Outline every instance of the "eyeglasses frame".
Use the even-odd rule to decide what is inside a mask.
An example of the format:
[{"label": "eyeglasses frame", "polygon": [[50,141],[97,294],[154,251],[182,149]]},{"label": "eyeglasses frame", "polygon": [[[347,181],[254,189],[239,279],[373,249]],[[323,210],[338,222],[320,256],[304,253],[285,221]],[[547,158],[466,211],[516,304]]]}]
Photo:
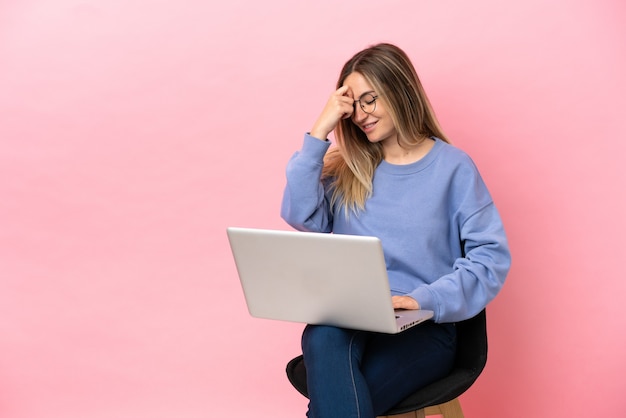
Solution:
[{"label": "eyeglasses frame", "polygon": [[[376,95],[372,92],[364,92],[359,98],[354,100],[354,105],[356,110],[356,103],[358,103],[362,111],[367,114],[372,114],[376,109],[376,102],[379,97],[380,96]],[[364,109],[365,104],[364,106],[361,102],[362,99],[363,101],[363,97],[367,95],[368,95],[372,96],[373,100],[373,109],[369,112]]]}]

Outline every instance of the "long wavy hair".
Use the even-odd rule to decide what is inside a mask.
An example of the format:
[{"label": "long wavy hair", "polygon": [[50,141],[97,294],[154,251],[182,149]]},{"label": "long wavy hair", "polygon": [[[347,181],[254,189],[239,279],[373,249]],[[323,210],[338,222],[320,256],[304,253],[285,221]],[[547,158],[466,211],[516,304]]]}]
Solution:
[{"label": "long wavy hair", "polygon": [[[337,84],[337,88],[341,87],[348,76],[354,72],[361,74],[377,93],[394,124],[400,146],[413,146],[432,136],[437,137],[446,142],[450,142],[441,128],[412,63],[404,51],[392,44],[381,43],[363,50],[346,62],[340,74]],[[330,183],[332,189],[331,207],[343,208],[347,217],[352,212],[363,210],[366,202],[372,192],[373,173],[384,157],[381,143],[370,143],[364,132],[353,123],[352,118],[340,120],[334,132],[336,144],[325,156],[322,178]]]}]

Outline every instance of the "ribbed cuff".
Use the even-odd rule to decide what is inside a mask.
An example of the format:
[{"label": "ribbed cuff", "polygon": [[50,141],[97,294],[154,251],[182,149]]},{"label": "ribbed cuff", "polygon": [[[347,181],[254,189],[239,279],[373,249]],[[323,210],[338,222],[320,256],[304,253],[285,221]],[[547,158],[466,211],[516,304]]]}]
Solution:
[{"label": "ribbed cuff", "polygon": [[324,156],[331,144],[330,141],[324,141],[319,139],[312,136],[308,133],[304,134],[304,139],[301,151],[302,154],[309,155]]},{"label": "ribbed cuff", "polygon": [[420,309],[431,310],[435,313],[433,318],[434,322],[438,322],[440,313],[439,305],[436,298],[427,287],[422,286],[407,295],[413,298],[419,303]]}]

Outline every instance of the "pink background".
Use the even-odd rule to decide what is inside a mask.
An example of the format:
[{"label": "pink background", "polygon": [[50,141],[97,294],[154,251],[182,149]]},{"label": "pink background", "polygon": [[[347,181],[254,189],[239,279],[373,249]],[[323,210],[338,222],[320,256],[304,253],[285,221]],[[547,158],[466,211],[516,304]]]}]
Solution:
[{"label": "pink background", "polygon": [[353,53],[377,41],[392,41],[406,50],[413,59],[443,125],[455,144],[471,154],[481,169],[505,220],[515,261],[506,286],[489,310],[490,358],[483,376],[462,399],[467,418],[625,416],[626,322],[624,263],[625,208],[626,8],[621,0],[437,1],[229,1],[225,2],[142,0],[7,0],[0,2],[0,412],[2,418],[167,417],[303,417],[306,402],[285,380],[284,365],[298,353],[301,325],[253,319],[247,313],[225,235],[226,225],[287,228],[278,215],[287,158],[296,150],[333,88],[339,69]]}]

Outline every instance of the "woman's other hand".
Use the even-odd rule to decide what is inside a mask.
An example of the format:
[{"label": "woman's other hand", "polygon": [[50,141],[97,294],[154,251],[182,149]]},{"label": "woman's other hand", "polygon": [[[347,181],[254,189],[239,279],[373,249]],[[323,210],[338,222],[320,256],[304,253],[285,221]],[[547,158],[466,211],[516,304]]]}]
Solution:
[{"label": "woman's other hand", "polygon": [[322,140],[326,140],[329,134],[333,131],[340,120],[351,117],[354,110],[354,99],[348,95],[348,86],[342,86],[333,93],[330,97],[321,114],[315,123],[310,133],[311,136]]},{"label": "woman's other hand", "polygon": [[403,309],[416,310],[420,309],[419,303],[411,297],[407,296],[392,296],[392,304],[394,309]]}]

